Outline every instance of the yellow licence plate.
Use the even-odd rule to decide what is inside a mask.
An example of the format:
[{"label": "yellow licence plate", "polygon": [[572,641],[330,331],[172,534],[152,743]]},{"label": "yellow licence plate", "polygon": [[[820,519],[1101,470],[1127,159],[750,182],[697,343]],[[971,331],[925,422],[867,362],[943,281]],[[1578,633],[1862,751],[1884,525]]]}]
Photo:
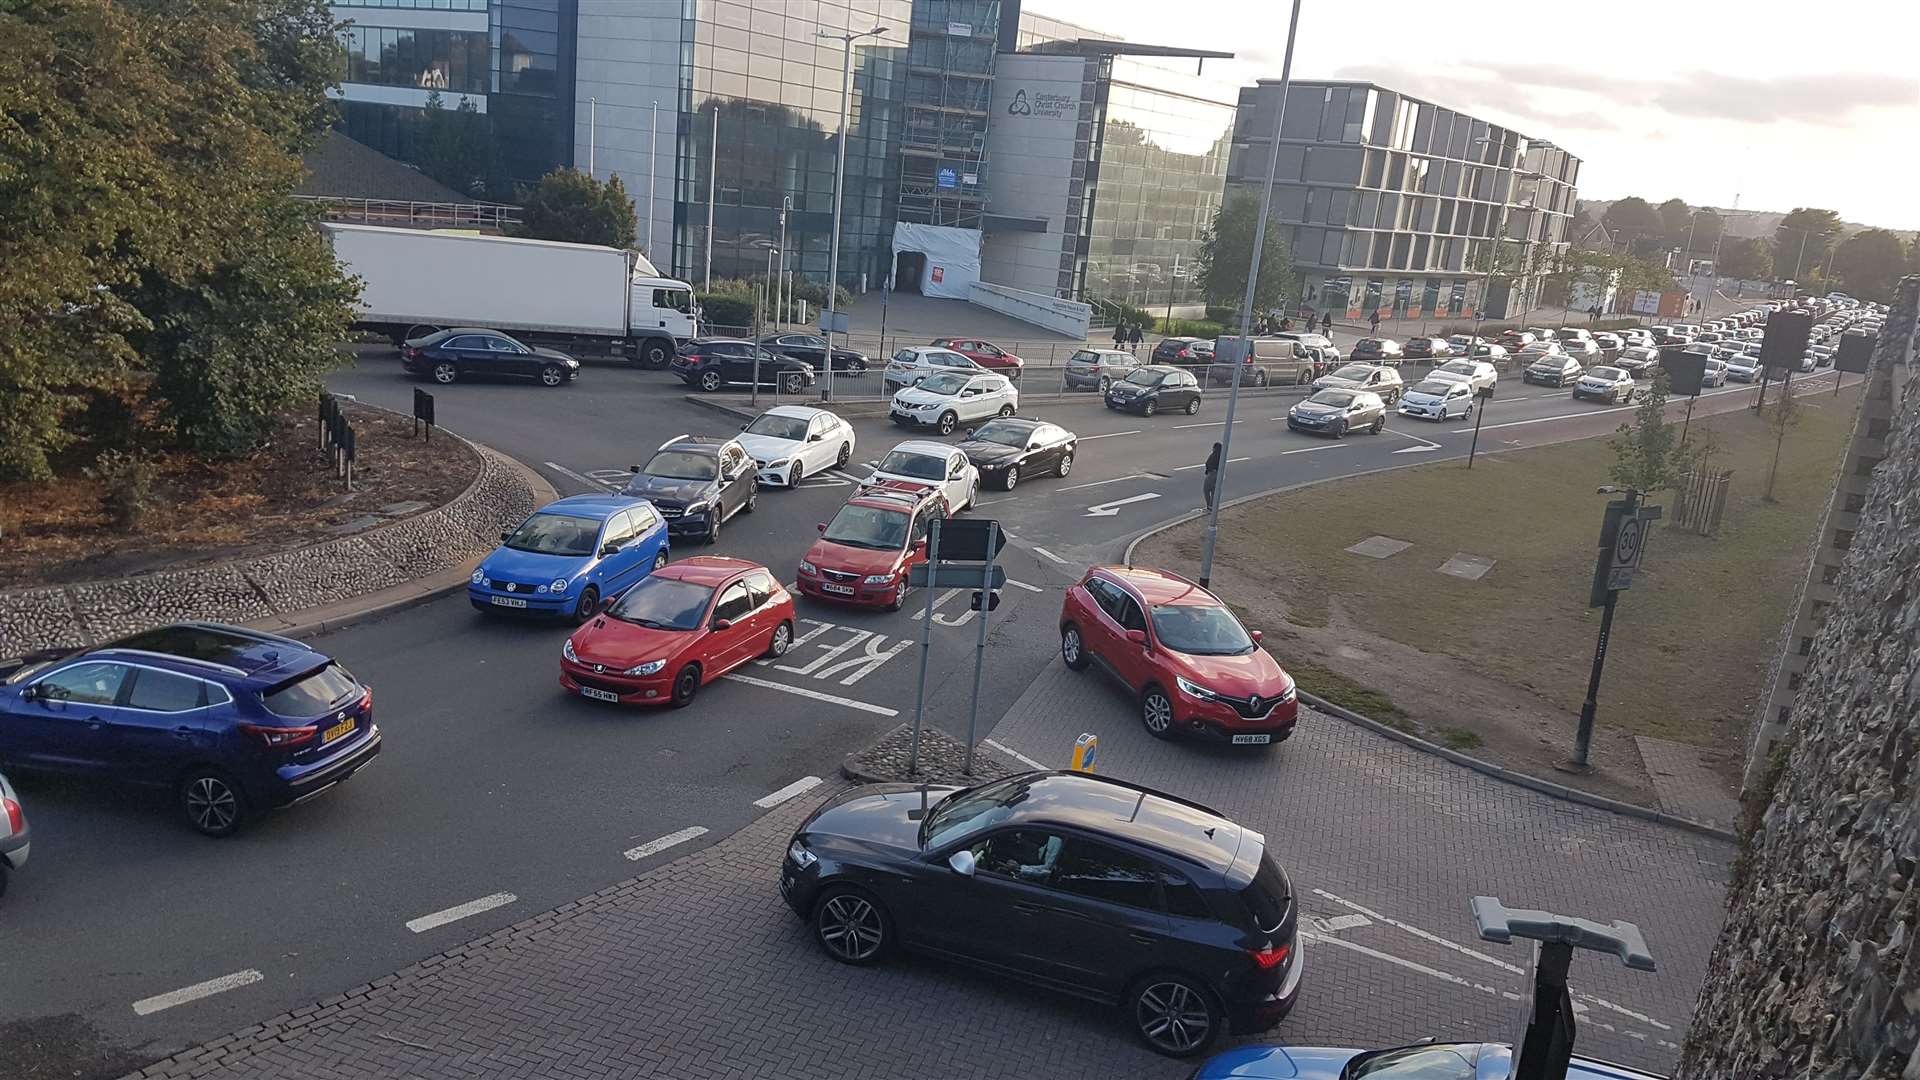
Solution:
[{"label": "yellow licence plate", "polygon": [[325,730],[322,737],[323,744],[331,742],[352,732],[355,728],[357,721],[353,718],[348,718]]}]

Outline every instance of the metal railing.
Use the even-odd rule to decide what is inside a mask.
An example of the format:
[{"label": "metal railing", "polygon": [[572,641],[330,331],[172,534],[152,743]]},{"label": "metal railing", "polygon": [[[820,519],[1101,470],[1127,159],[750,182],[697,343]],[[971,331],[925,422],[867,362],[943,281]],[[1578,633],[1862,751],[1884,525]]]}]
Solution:
[{"label": "metal railing", "polygon": [[325,196],[295,196],[295,198],[318,204],[324,217],[332,221],[421,228],[467,228],[503,231],[506,227],[520,223],[520,207],[506,204],[424,202],[366,199]]}]

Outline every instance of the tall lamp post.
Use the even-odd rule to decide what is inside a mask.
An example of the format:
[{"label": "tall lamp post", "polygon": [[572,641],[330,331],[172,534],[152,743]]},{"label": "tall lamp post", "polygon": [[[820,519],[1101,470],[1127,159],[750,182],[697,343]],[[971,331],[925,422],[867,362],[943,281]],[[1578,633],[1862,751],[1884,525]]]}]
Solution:
[{"label": "tall lamp post", "polygon": [[[1239,338],[1241,349],[1250,350],[1251,321],[1274,187],[1287,98],[1290,86],[1291,66],[1302,0],[1293,0],[1284,54],[1281,80],[1258,219],[1253,240],[1249,271],[1240,314]],[[1224,497],[1234,419],[1245,360],[1243,355],[1233,364],[1230,394],[1223,423],[1218,466],[1205,529],[1199,583],[1203,588],[1209,585],[1216,547],[1220,507]]]},{"label": "tall lamp post", "polygon": [[[785,263],[786,233],[788,216],[792,208],[792,200],[790,195],[783,196],[779,217],[779,253],[776,286],[779,296],[776,306],[779,313],[775,321],[776,333],[789,317],[789,299],[786,292],[786,270]],[[829,369],[831,368],[829,353]]]},{"label": "tall lamp post", "polygon": [[880,36],[889,28],[884,25],[876,25],[872,29],[857,33],[837,33],[823,30],[817,32],[816,37],[843,41],[843,80],[834,190],[829,270],[825,304],[826,376],[822,384],[822,401],[831,401],[833,389],[833,366],[831,362],[837,309],[838,269],[845,167],[849,130],[851,79],[851,60],[854,42],[860,38]]}]

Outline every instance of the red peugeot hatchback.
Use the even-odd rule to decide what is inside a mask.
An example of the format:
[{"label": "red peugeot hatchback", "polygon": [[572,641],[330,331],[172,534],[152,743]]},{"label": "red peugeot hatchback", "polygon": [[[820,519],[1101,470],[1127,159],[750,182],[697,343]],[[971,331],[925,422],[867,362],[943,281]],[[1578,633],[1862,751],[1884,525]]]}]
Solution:
[{"label": "red peugeot hatchback", "polygon": [[1270,745],[1290,737],[1298,720],[1295,682],[1259,644],[1259,631],[1248,631],[1224,604],[1204,588],[1172,572],[1139,567],[1096,566],[1067,591],[1060,619],[1062,661],[1076,672],[1096,660],[1138,696],[1143,724],[1156,738],[1191,732],[1241,745]]},{"label": "red peugeot hatchback", "polygon": [[795,613],[793,599],[766,567],[748,561],[722,557],[694,557],[656,569],[568,638],[564,645],[559,684],[570,693],[611,703],[686,706],[702,686],[758,656],[782,656],[793,643]]}]

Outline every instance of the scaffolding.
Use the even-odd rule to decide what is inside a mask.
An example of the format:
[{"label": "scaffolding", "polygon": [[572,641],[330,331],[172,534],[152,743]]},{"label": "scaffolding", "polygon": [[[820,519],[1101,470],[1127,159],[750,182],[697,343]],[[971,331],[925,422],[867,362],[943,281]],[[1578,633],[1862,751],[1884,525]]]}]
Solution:
[{"label": "scaffolding", "polygon": [[897,214],[901,221],[978,230],[986,206],[987,130],[1000,16],[1000,0],[917,0],[910,32]]}]

